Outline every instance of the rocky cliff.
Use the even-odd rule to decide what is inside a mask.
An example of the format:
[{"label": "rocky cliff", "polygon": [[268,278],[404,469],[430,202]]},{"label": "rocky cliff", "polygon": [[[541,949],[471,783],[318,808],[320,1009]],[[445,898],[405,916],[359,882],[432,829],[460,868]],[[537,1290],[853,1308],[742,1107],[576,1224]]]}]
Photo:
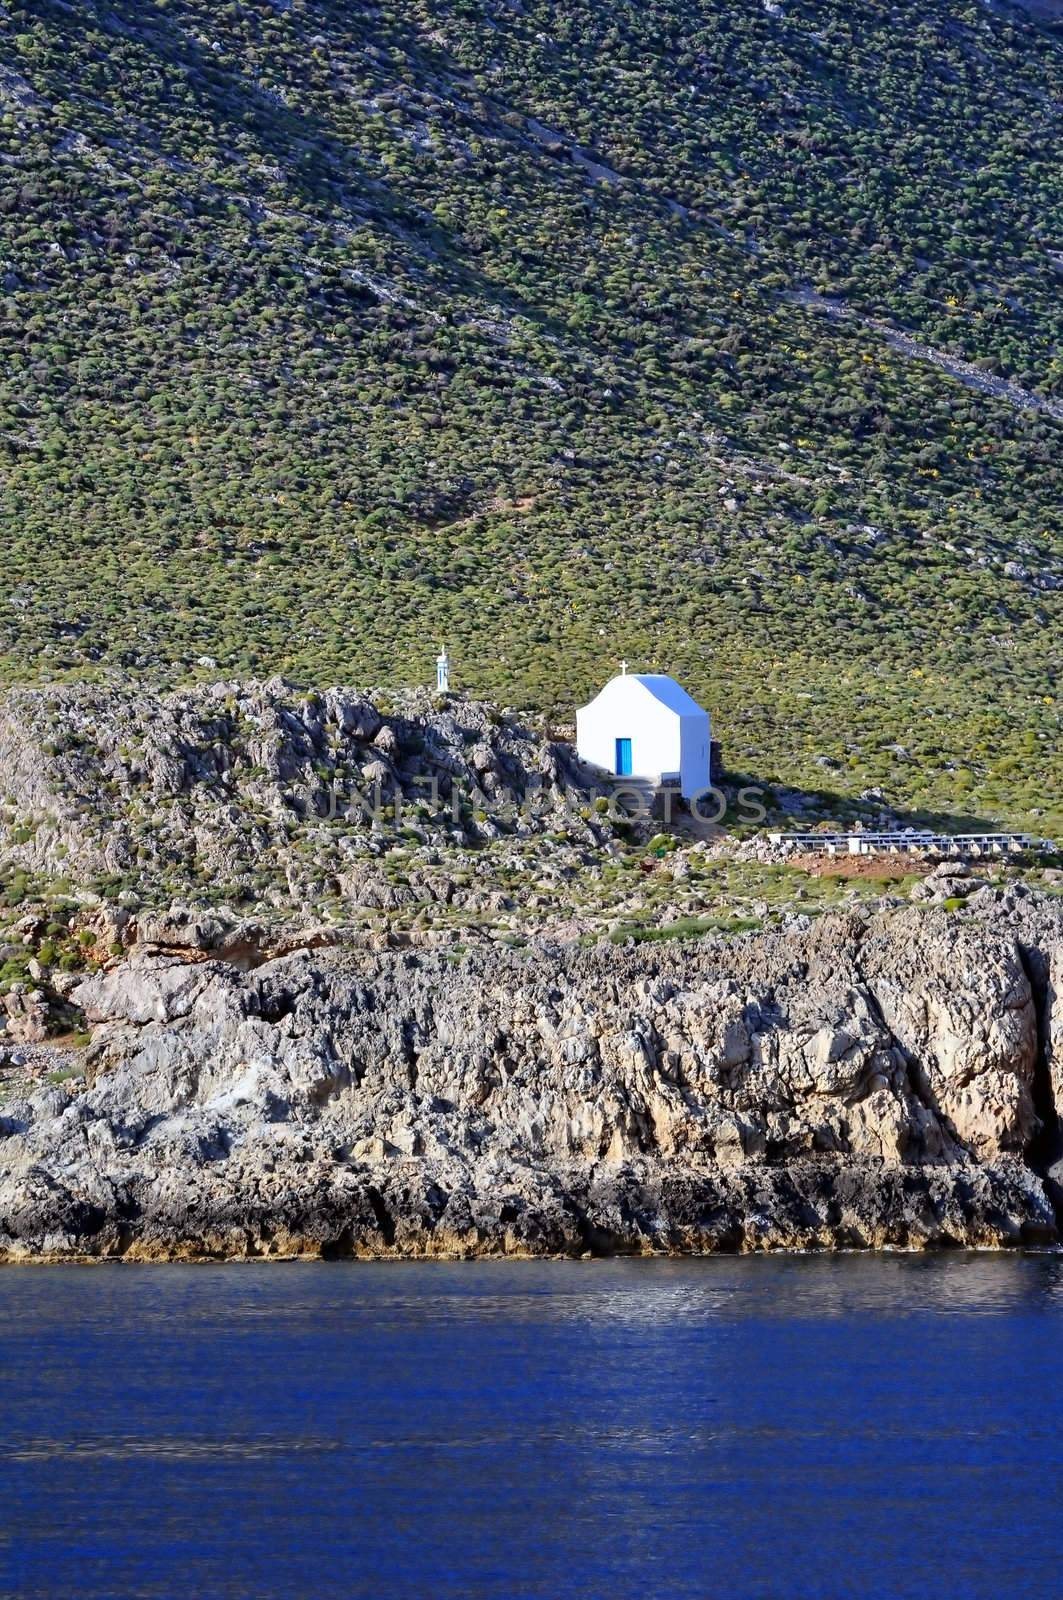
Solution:
[{"label": "rocky cliff", "polygon": [[317,906],[329,894],[377,906],[388,891],[379,860],[399,841],[422,848],[427,870],[441,849],[479,848],[502,837],[514,843],[563,828],[570,850],[599,845],[612,832],[608,818],[593,808],[595,773],[579,762],[571,745],[555,741],[542,723],[488,703],[412,689],[387,695],[338,686],[308,693],[279,679],[220,682],[163,693],[132,682],[13,690],[0,700],[0,861],[23,871],[74,875],[79,881],[118,880],[148,899],[220,889],[237,902]]},{"label": "rocky cliff", "polygon": [[644,948],[376,952],[298,948],[261,962],[221,960],[200,948],[141,945],[123,962],[80,983],[73,996],[93,1024],[84,1075],[5,1105],[0,1138],[0,1248],[10,1258],[451,1254],[1044,1244],[1058,1239],[1051,1174],[1063,1015],[1057,997],[1063,917],[1035,896],[962,918],[935,909],[825,918],[802,931]]}]

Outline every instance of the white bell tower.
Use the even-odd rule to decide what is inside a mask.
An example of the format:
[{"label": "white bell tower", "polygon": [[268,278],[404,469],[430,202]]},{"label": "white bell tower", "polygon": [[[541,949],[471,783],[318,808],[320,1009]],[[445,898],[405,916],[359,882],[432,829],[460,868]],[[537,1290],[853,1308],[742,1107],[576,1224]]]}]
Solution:
[{"label": "white bell tower", "polygon": [[449,674],[450,666],[449,657],[445,646],[442,646],[436,662],[437,676],[437,692],[446,693],[449,689]]}]

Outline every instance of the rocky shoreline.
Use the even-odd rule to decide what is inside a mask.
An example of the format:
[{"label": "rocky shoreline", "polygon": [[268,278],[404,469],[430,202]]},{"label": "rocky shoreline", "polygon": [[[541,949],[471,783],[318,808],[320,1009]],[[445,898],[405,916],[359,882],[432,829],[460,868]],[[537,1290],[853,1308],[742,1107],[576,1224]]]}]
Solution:
[{"label": "rocky shoreline", "polygon": [[92,1029],[76,1075],[5,1102],[0,1119],[0,1257],[5,1260],[474,1256],[877,1248],[1055,1246],[1061,1237],[1056,1108],[1061,1094],[1063,915],[1047,896],[1004,897],[978,914],[919,908],[823,917],[805,929],[626,949],[614,946],[371,952],[335,946],[220,958],[190,924],[184,948],[145,943],[72,990]]}]

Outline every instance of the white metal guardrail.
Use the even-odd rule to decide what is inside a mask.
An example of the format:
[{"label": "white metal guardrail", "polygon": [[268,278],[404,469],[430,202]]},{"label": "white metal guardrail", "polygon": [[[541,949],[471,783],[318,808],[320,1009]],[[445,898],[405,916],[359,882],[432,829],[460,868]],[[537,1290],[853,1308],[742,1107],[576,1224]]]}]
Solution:
[{"label": "white metal guardrail", "polygon": [[774,845],[800,852],[861,855],[883,853],[935,854],[972,857],[1018,853],[1048,853],[1056,850],[1053,841],[1037,838],[1030,834],[1005,832],[935,833],[926,829],[845,832],[768,832],[767,839]]}]

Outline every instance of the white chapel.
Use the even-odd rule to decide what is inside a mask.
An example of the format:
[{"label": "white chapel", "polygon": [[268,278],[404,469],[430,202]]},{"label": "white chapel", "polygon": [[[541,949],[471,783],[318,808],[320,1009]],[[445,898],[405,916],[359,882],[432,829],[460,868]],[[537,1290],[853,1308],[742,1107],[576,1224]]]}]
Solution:
[{"label": "white chapel", "polygon": [[672,678],[666,674],[628,674],[626,661],[619,674],[611,679],[591,702],[576,711],[577,751],[584,760],[617,775],[652,779],[661,783],[677,783],[685,799],[710,785],[711,728],[709,714]]}]

